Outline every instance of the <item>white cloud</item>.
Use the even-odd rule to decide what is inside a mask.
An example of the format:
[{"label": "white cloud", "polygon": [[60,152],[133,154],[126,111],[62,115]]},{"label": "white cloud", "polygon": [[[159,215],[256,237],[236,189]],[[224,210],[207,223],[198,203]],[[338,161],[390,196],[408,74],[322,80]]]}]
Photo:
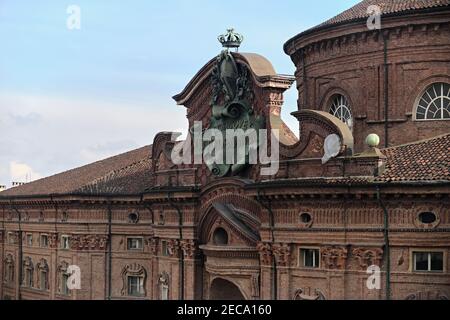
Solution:
[{"label": "white cloud", "polygon": [[141,101],[102,101],[77,98],[36,96],[0,92],[0,184],[10,184],[12,171],[10,163],[14,163],[14,179],[24,181],[28,172],[34,180],[42,175],[48,176],[152,143],[155,135],[161,131],[187,131],[187,122],[184,108],[177,106],[170,100],[157,100],[148,104]]},{"label": "white cloud", "polygon": [[19,163],[12,161],[14,162],[10,162],[10,171],[11,181],[14,182],[28,182],[36,180],[42,178],[42,175],[34,171],[29,165],[23,163]]}]

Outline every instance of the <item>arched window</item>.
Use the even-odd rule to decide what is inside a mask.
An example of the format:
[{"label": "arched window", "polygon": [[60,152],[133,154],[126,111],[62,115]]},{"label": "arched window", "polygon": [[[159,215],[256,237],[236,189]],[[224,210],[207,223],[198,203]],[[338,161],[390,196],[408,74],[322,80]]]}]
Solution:
[{"label": "arched window", "polygon": [[49,284],[48,277],[49,269],[47,261],[45,259],[41,259],[37,265],[36,264],[37,270],[37,282],[39,285],[39,289],[45,291],[49,289]]},{"label": "arched window", "polygon": [[160,300],[169,300],[169,284],[170,278],[168,273],[164,271],[159,276],[158,280],[160,295]]},{"label": "arched window", "polygon": [[32,288],[34,284],[33,278],[34,272],[34,267],[32,261],[33,260],[29,257],[26,257],[23,262],[23,286],[25,287]]},{"label": "arched window", "polygon": [[415,116],[416,120],[441,120],[450,119],[450,84],[444,83],[434,83],[428,87],[419,100],[417,104]]},{"label": "arched window", "polygon": [[57,269],[57,283],[58,293],[62,295],[70,295],[70,292],[68,286],[68,281],[70,276],[68,272],[69,265],[66,261],[62,261],[59,265]]},{"label": "arched window", "polygon": [[213,237],[213,241],[214,245],[220,246],[224,246],[228,245],[228,233],[222,228],[217,228],[214,232]]},{"label": "arched window", "polygon": [[122,296],[130,296],[141,297],[146,295],[146,284],[147,272],[145,268],[140,264],[134,263],[135,264],[126,265],[122,271],[123,288],[122,289]]},{"label": "arched window", "polygon": [[353,120],[351,108],[349,103],[346,97],[340,94],[337,94],[333,96],[331,100],[330,113],[331,114],[347,124],[347,125],[352,131],[353,127]]}]

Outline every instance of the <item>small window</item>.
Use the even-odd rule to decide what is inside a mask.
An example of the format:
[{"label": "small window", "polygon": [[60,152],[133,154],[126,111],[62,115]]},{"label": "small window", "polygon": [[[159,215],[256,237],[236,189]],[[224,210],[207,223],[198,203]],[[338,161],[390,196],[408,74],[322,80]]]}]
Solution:
[{"label": "small window", "polygon": [[444,83],[435,83],[428,87],[421,97],[417,105],[416,114],[416,120],[445,120],[450,119],[450,84]]},{"label": "small window", "polygon": [[134,213],[130,213],[128,217],[129,221],[129,223],[137,224],[139,221],[139,217],[138,213],[132,212]]},{"label": "small window", "polygon": [[161,300],[165,301],[169,300],[169,289],[168,285],[164,284],[161,284]]},{"label": "small window", "polygon": [[308,213],[302,213],[300,216],[300,222],[306,224],[310,223],[312,220],[312,218],[310,214]]},{"label": "small window", "polygon": [[65,235],[61,236],[61,249],[65,250],[69,250],[70,248],[70,237]]},{"label": "small window", "polygon": [[421,223],[428,224],[433,224],[435,221],[436,223],[437,218],[435,214],[431,212],[424,212],[419,214],[419,220]]},{"label": "small window", "polygon": [[443,252],[414,252],[413,255],[414,271],[423,272],[443,272],[443,266],[444,256]]},{"label": "small window", "polygon": [[340,94],[334,95],[331,101],[330,114],[331,114],[342,121],[342,122],[346,123],[348,127],[349,127],[351,131],[353,128],[353,120],[351,108],[349,103],[346,97]]},{"label": "small window", "polygon": [[319,268],[320,266],[320,250],[318,249],[300,249],[300,260],[301,258],[300,264],[302,267],[311,268]]},{"label": "small window", "polygon": [[127,241],[127,246],[128,250],[142,250],[143,248],[143,239],[141,238],[128,238]]},{"label": "small window", "polygon": [[161,241],[161,250],[162,256],[170,256],[169,252],[168,243],[167,241]]},{"label": "small window", "polygon": [[33,277],[33,270],[29,268],[27,268],[26,267],[25,272],[24,286],[27,287],[31,288],[33,284],[32,285]]},{"label": "small window", "polygon": [[15,244],[15,237],[13,232],[9,232],[8,235],[8,244],[13,245]]},{"label": "small window", "polygon": [[44,270],[40,271],[40,290],[47,290],[48,286],[47,279],[48,279],[46,270],[45,272]]},{"label": "small window", "polygon": [[228,245],[228,233],[222,228],[217,228],[214,232],[213,237],[213,241],[214,245],[220,246],[224,246]]},{"label": "small window", "polygon": [[64,295],[69,295],[70,293],[68,286],[69,276],[70,275],[66,273],[62,273],[61,278],[61,294]]},{"label": "small window", "polygon": [[144,279],[143,277],[135,276],[128,276],[128,295],[131,296],[140,296],[144,295]]},{"label": "small window", "polygon": [[33,245],[33,238],[32,234],[27,234],[26,236],[26,240],[27,246],[32,247]]},{"label": "small window", "polygon": [[48,246],[48,235],[41,235],[40,238],[40,247],[45,248],[49,247]]}]

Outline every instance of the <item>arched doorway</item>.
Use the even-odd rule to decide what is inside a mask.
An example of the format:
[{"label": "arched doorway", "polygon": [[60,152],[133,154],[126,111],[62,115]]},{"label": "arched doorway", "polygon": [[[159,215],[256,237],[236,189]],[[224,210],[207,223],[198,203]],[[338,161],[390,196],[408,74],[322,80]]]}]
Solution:
[{"label": "arched doorway", "polygon": [[245,300],[245,298],[237,286],[231,282],[223,279],[217,278],[212,283],[210,289],[210,300]]}]

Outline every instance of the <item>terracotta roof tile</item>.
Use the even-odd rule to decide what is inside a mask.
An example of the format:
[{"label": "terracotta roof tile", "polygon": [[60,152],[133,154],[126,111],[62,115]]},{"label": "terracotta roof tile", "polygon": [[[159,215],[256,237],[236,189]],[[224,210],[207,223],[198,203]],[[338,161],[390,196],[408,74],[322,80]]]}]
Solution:
[{"label": "terracotta roof tile", "polygon": [[151,146],[146,146],[119,155],[84,166],[32,182],[19,187],[12,188],[0,193],[0,197],[66,194],[136,194],[148,187],[149,179],[147,179],[150,172],[151,164]]},{"label": "terracotta roof tile", "polygon": [[386,182],[413,181],[450,181],[450,134],[445,135],[405,145],[390,148],[382,150],[383,154],[387,157],[386,166],[386,171],[375,181]]}]

